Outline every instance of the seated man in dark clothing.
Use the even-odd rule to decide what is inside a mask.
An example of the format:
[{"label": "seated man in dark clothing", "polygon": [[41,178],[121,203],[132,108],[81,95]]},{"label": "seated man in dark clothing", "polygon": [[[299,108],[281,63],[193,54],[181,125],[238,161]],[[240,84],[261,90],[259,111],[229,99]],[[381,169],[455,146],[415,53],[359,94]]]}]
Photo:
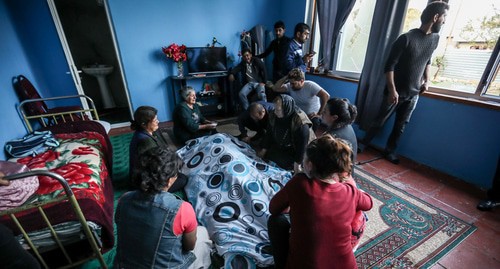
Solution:
[{"label": "seated man in dark clothing", "polygon": [[266,93],[265,92],[266,74],[265,67],[263,63],[260,59],[252,57],[252,53],[249,48],[242,49],[242,60],[230,73],[228,78],[231,82],[235,80],[235,75],[239,73],[242,80],[243,86],[239,92],[239,98],[242,106],[244,110],[248,109],[249,103],[247,96],[250,93],[255,90],[259,99],[260,100],[267,101]]},{"label": "seated man in dark clothing", "polygon": [[[265,134],[268,121],[268,113],[272,110],[274,110],[274,104],[261,101],[259,101],[251,104],[248,109],[244,111],[239,115],[238,120],[238,126],[241,134],[237,137],[247,143],[259,141]],[[247,133],[247,128],[252,131],[255,131],[256,133],[253,137],[249,137]]]}]

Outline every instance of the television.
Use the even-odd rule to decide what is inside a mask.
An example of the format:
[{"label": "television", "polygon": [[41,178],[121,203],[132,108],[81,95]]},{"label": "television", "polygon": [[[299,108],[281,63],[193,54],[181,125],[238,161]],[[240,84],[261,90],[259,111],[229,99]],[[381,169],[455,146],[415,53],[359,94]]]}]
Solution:
[{"label": "television", "polygon": [[203,74],[207,74],[222,73],[227,71],[227,64],[226,47],[189,47],[186,49],[188,72],[189,75]]}]

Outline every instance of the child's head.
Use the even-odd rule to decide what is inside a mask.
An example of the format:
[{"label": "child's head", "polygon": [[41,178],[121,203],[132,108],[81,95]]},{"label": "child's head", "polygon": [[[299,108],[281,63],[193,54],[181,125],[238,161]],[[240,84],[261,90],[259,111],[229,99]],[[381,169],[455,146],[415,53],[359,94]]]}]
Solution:
[{"label": "child's head", "polygon": [[334,174],[351,173],[352,165],[351,156],[352,152],[348,144],[342,140],[327,134],[312,141],[307,147],[303,165],[306,173],[309,177],[314,178],[324,179],[332,177]]}]

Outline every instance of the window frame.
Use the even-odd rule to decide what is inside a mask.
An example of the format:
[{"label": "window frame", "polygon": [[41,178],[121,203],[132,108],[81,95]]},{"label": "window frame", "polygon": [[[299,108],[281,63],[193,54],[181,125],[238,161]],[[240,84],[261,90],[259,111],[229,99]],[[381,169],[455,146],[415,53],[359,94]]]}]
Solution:
[{"label": "window frame", "polygon": [[[463,92],[445,88],[430,86],[428,90],[424,95],[429,96],[435,96],[439,98],[462,100],[462,102],[484,104],[490,107],[492,106],[500,110],[500,96],[495,96],[486,94],[491,84],[499,74],[500,70],[500,37],[499,37],[488,62],[484,69],[480,80],[474,93]],[[340,42],[342,35],[343,27],[335,42],[335,50],[333,53],[333,58],[332,65],[329,67],[330,71],[326,74],[320,74],[320,75],[338,79],[356,80],[359,82],[362,72],[352,72],[335,70],[340,52],[339,49]],[[317,5],[315,4],[315,0],[308,0],[309,4],[309,7],[306,11],[306,18],[309,19],[305,22],[313,25],[317,25]],[[315,29],[311,29],[311,35],[316,36],[320,38],[320,34],[316,26]],[[318,46],[313,38],[311,38],[310,47]],[[312,62],[316,65],[318,64],[318,58],[314,58]],[[375,12],[372,17],[376,17]]]}]

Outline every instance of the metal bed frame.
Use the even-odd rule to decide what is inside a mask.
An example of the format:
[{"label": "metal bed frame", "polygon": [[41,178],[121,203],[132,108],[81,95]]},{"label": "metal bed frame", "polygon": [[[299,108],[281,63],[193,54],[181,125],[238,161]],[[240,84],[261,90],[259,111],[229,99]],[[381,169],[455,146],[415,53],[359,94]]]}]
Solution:
[{"label": "metal bed frame", "polygon": [[[21,102],[18,107],[18,111],[25,124],[27,129],[29,133],[33,132],[33,127],[31,124],[30,120],[37,120],[43,128],[52,125],[56,125],[63,122],[71,122],[81,120],[99,120],[99,117],[93,101],[91,98],[85,95],[71,95],[73,96],[52,97],[48,98],[44,98],[28,99]],[[26,111],[25,106],[30,103],[51,101],[67,99],[75,99],[80,98],[81,103],[87,103],[89,107],[88,109],[81,108],[77,110],[66,111],[62,111],[55,113],[48,113],[37,115],[29,115]]]},{"label": "metal bed frame", "polygon": [[[31,176],[38,176],[42,175],[50,177],[58,181],[62,186],[64,190],[64,195],[46,202],[37,202],[12,209],[0,212],[0,216],[8,215],[12,220],[21,232],[27,243],[44,268],[49,268],[47,262],[41,255],[48,249],[42,249],[35,246],[32,240],[21,224],[16,215],[21,212],[35,208],[33,215],[37,210],[45,222],[56,244],[52,249],[59,248],[63,254],[68,264],[58,268],[72,268],[94,258],[98,260],[102,268],[108,268],[101,252],[101,247],[100,239],[96,238],[89,226],[85,217],[71,188],[63,177],[55,173],[43,170],[34,170],[32,171],[5,176],[4,179],[9,180],[13,180]],[[85,95],[74,95],[68,96],[46,98],[30,99],[22,101],[18,107],[18,111],[26,126],[29,133],[33,132],[32,120],[36,120],[42,127],[46,127],[62,123],[86,120],[100,120],[92,98]],[[70,256],[68,252],[47,216],[43,208],[44,206],[55,203],[63,203],[69,202],[81,226],[86,239],[91,246],[92,254],[75,262]],[[81,103],[85,103],[90,107],[87,109],[82,108],[75,110],[67,111],[63,111],[55,113],[47,113],[39,115],[28,115],[25,108],[26,104],[42,101],[50,101],[79,98]]]},{"label": "metal bed frame", "polygon": [[[39,202],[0,212],[0,216],[8,215],[20,230],[30,248],[34,253],[43,267],[48,269],[50,267],[42,256],[42,252],[36,247],[28,234],[25,230],[16,216],[17,213],[34,208],[38,209],[39,214],[41,215],[50,231],[53,238],[69,264],[59,268],[71,268],[77,265],[80,265],[89,260],[96,258],[99,262],[102,268],[108,268],[101,253],[101,248],[88,225],[84,215],[69,185],[63,177],[55,173],[42,170],[34,170],[32,171],[9,175],[3,178],[7,180],[12,180],[19,179],[31,176],[39,176],[41,175],[50,177],[58,181],[63,186],[65,195],[53,200],[46,202]],[[69,255],[60,238],[57,234],[52,224],[46,215],[43,206],[60,202],[69,202],[77,217],[77,218],[81,225],[86,238],[94,254],[78,261],[74,261]]]}]

